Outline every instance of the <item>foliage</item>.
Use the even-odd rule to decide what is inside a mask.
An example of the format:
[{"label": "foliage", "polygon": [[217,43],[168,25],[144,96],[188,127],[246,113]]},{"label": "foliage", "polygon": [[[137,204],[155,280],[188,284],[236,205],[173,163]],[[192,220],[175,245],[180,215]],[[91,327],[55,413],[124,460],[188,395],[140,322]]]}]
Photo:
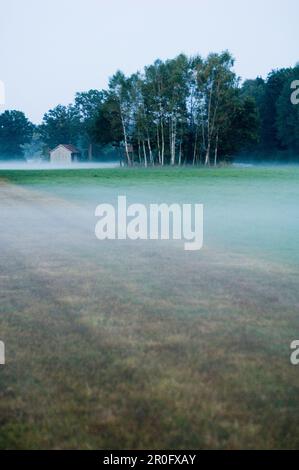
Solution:
[{"label": "foliage", "polygon": [[50,150],[60,144],[77,144],[80,128],[80,115],[78,110],[74,105],[65,106],[59,105],[44,115],[43,121],[39,129],[43,140]]},{"label": "foliage", "polygon": [[[290,156],[298,156],[299,152],[298,130],[299,126],[299,105],[295,105],[291,101],[292,88],[291,87],[292,82],[299,79],[299,68],[298,65],[293,68],[274,70],[270,73],[265,81],[261,78],[245,81],[242,88],[242,94],[246,97],[251,97],[256,104],[259,124],[259,133],[258,145],[254,147],[257,152],[257,156],[264,159],[273,158],[273,154],[279,154],[281,158],[286,159]],[[249,150],[254,150],[250,147]]]},{"label": "foliage", "polygon": [[0,159],[22,159],[24,155],[23,145],[24,145],[30,142],[33,134],[34,127],[25,116],[22,112],[14,110],[12,111],[4,111],[0,116]]},{"label": "foliage", "polygon": [[76,94],[74,103],[67,106],[59,105],[45,114],[41,125],[36,128],[31,142],[33,128],[23,114],[17,111],[7,111],[1,115],[0,152],[3,158],[22,157],[24,143],[27,152],[38,155],[42,149],[44,154],[59,144],[74,144],[80,148],[84,159],[94,160],[105,155],[114,159],[119,156],[128,166],[201,165],[211,166],[232,159],[236,154],[249,153],[263,160],[270,159],[277,153],[285,160],[299,153],[298,129],[299,125],[299,105],[291,104],[292,82],[299,79],[299,66],[271,71],[266,80],[259,77],[253,80],[247,80],[241,85],[234,71],[234,59],[228,51],[212,53],[205,58],[198,55],[191,57],[181,54],[173,59],[163,61],[159,60],[128,77],[120,70],[111,77],[107,90],[91,90]]},{"label": "foliage", "polygon": [[[232,68],[234,63],[232,56],[226,51],[220,54],[210,54],[205,60],[198,56],[190,58],[182,54],[174,59],[165,61],[158,60],[152,65],[146,67],[142,73],[138,72],[127,78],[120,70],[110,79],[109,88],[95,123],[94,134],[98,142],[123,146],[126,162],[129,166],[137,163],[144,166],[169,164],[174,165],[205,163],[209,167],[213,151],[213,163],[216,165],[220,159],[241,148],[246,143],[256,139],[257,120],[255,117],[255,103],[247,100],[241,96],[237,78]],[[250,107],[250,115],[247,120],[245,115]],[[244,129],[240,126],[244,122]]]}]

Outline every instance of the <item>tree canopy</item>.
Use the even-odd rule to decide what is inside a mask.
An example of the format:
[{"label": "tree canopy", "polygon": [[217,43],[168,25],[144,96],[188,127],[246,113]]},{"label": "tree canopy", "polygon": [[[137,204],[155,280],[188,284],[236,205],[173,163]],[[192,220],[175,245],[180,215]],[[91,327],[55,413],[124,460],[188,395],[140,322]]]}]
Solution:
[{"label": "tree canopy", "polygon": [[256,105],[258,114],[258,143],[253,148],[249,146],[247,150],[256,152],[257,158],[264,159],[273,159],[275,157],[286,160],[290,158],[298,158],[299,150],[298,132],[299,126],[299,104],[295,105],[291,100],[292,88],[291,86],[294,81],[299,80],[299,64],[293,68],[281,69],[271,71],[265,81],[259,77],[254,80],[245,81],[242,88],[242,92],[244,96],[253,99]]},{"label": "tree canopy", "polygon": [[254,101],[242,96],[238,79],[233,70],[234,60],[228,51],[218,54],[210,54],[205,60],[199,56],[189,58],[182,53],[174,59],[165,61],[158,60],[144,70],[127,77],[119,70],[110,80],[109,87],[99,108],[98,115],[94,122],[94,135],[97,142],[123,145],[125,158],[128,165],[136,163],[146,166],[150,165],[215,164],[222,159],[231,157],[232,153],[256,140],[258,123],[256,106]]},{"label": "tree canopy", "polygon": [[14,110],[12,111],[4,111],[0,116],[0,159],[22,159],[24,155],[24,151],[23,146],[31,141],[33,133],[34,127],[25,116],[23,112]]},{"label": "tree canopy", "polygon": [[277,156],[285,160],[292,156],[299,157],[299,108],[291,100],[294,83],[299,83],[299,66],[271,71],[266,79],[259,77],[253,80],[246,80],[242,85],[234,70],[234,59],[228,51],[212,53],[205,58],[198,55],[190,57],[183,54],[165,61],[160,60],[127,77],[120,69],[110,79],[106,90],[93,90],[77,93],[73,103],[67,106],[59,105],[45,113],[41,126],[34,127],[21,111],[6,111],[0,115],[0,158],[22,158],[25,145],[26,153],[32,148],[37,155],[39,144],[45,153],[59,144],[73,144],[80,148],[84,159],[91,160],[104,152],[116,155],[111,149],[116,149],[127,165],[180,165],[189,164],[216,165],[222,161],[229,161],[235,156],[250,155],[254,158],[270,160]]}]

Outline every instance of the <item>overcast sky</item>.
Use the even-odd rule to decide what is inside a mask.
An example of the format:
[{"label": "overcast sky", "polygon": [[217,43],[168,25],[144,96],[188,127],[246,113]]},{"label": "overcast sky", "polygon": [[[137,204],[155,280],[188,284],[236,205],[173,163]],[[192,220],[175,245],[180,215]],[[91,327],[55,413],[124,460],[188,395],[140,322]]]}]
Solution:
[{"label": "overcast sky", "polygon": [[265,76],[273,68],[292,66],[299,61],[299,0],[0,0],[0,80],[4,81],[6,89],[6,108],[23,110],[33,122],[39,122],[46,111],[58,104],[67,104],[73,100],[75,92],[96,88],[105,88],[109,77],[119,68],[129,74],[158,59],[172,58],[181,52],[205,55],[211,51],[218,52],[228,48],[236,59],[235,71],[243,78],[253,78],[258,75]]}]

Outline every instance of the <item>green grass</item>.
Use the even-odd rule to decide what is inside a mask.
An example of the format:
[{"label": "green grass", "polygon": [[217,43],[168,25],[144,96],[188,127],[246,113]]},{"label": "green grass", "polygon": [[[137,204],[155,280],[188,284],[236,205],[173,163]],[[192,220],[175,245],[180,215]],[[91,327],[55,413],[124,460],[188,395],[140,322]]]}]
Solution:
[{"label": "green grass", "polygon": [[174,182],[187,184],[190,181],[214,178],[221,179],[225,178],[232,179],[237,178],[241,180],[263,180],[267,179],[276,180],[297,180],[299,173],[299,167],[261,167],[239,168],[230,167],[218,169],[210,168],[171,168],[152,168],[144,169],[140,168],[126,169],[83,169],[41,170],[0,170],[0,178],[5,179],[13,183],[28,185],[47,185],[98,184],[95,179],[99,178],[99,184],[109,184],[116,185],[120,182],[125,183],[133,183],[137,184],[161,182],[165,184]]},{"label": "green grass", "polygon": [[[299,389],[297,368],[289,364],[289,343],[298,337],[298,200],[298,168],[226,168],[220,170],[174,169],[132,170],[0,171],[0,209],[2,214],[0,232],[0,337],[6,344],[7,364],[0,369],[0,447],[4,449],[41,449],[204,448],[230,449],[241,448],[298,448]],[[93,235],[95,206],[102,201],[113,201],[120,192],[127,195],[130,201],[205,202],[205,233],[204,250],[196,253],[185,253],[181,242],[98,242]]]}]

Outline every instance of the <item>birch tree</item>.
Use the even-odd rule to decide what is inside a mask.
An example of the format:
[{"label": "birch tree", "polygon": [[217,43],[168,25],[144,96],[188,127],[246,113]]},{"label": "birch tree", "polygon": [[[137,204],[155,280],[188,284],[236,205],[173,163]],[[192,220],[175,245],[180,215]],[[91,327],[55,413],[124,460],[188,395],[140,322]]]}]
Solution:
[{"label": "birch tree", "polygon": [[[218,164],[219,160],[240,142],[240,135],[235,115],[243,116],[243,99],[240,93],[239,82],[233,70],[233,59],[227,51],[220,54],[210,54],[205,60],[199,56],[189,58],[183,54],[171,60],[157,60],[142,71],[127,77],[121,72],[117,72],[109,82],[109,91],[105,93],[98,122],[98,128],[101,120],[107,137],[107,129],[110,118],[111,138],[112,142],[119,142],[119,126],[122,134],[121,140],[125,151],[127,165],[133,165],[135,161],[140,165],[181,165],[188,163],[195,165],[202,164],[207,166]],[[239,120],[245,124],[254,127],[254,120]],[[234,128],[237,135],[232,135]]]},{"label": "birch tree", "polygon": [[205,104],[205,124],[203,128],[205,144],[206,147],[204,165],[210,166],[211,151],[213,144],[217,148],[216,153],[218,152],[219,134],[221,130],[217,124],[220,112],[224,113],[224,108],[225,104],[229,98],[230,91],[238,86],[238,80],[232,69],[234,61],[231,55],[227,51],[220,54],[210,54],[205,61],[204,66],[200,71],[198,75],[198,86],[201,94],[204,98]]},{"label": "birch tree", "polygon": [[120,120],[122,125],[123,137],[126,158],[128,166],[132,166],[132,159],[130,149],[130,130],[132,123],[132,100],[130,94],[130,82],[120,70],[110,79],[109,85],[109,89],[115,98],[118,104]]}]

